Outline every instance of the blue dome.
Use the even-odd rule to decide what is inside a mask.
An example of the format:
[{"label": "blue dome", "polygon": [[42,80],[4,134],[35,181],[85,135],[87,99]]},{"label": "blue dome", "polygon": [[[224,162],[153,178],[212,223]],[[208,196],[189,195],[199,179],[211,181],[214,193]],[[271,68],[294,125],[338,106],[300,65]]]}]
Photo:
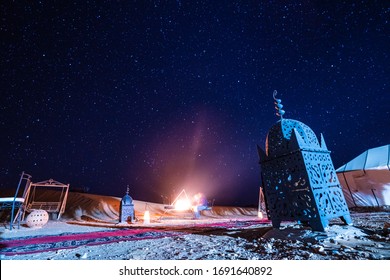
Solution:
[{"label": "blue dome", "polygon": [[131,205],[133,204],[133,200],[127,193],[122,199],[121,201],[122,205]]},{"label": "blue dome", "polygon": [[305,147],[319,149],[321,148],[317,138],[315,134],[311,128],[303,123],[292,119],[280,119],[276,124],[272,126],[268,133],[266,141],[266,151],[267,155],[273,157],[282,155],[291,152],[292,150],[290,143],[290,140],[292,135],[293,129],[295,129],[303,141]]}]

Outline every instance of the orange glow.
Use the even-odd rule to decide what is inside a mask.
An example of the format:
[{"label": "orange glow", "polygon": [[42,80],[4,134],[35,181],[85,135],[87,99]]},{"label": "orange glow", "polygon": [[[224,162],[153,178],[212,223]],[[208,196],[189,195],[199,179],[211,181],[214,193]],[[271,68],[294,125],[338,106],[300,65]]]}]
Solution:
[{"label": "orange glow", "polygon": [[258,218],[263,219],[263,213],[260,211],[258,211]]},{"label": "orange glow", "polygon": [[191,209],[192,206],[190,200],[188,199],[178,199],[175,203],[175,209],[178,210],[183,211]]}]

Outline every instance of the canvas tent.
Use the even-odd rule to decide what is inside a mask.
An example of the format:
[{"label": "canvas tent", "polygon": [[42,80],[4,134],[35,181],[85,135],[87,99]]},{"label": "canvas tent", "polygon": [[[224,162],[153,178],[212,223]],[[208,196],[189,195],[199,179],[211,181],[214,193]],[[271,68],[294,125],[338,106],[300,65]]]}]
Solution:
[{"label": "canvas tent", "polygon": [[366,151],[350,161],[336,170],[338,178],[343,188],[343,192],[349,207],[372,206],[381,206],[390,205],[390,145],[384,145],[384,146],[373,148]]}]

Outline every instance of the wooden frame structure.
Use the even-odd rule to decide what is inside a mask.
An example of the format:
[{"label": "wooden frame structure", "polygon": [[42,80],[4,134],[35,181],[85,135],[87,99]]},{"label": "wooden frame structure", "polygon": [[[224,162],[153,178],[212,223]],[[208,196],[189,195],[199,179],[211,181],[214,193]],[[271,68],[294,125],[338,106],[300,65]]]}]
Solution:
[{"label": "wooden frame structure", "polygon": [[[51,179],[44,181],[30,184],[26,192],[24,205],[25,211],[30,212],[37,209],[41,209],[46,211],[49,213],[57,214],[57,221],[61,216],[64,213],[68,195],[69,189],[69,184],[64,184],[59,182]],[[53,192],[48,198],[44,196],[44,193],[52,191]],[[22,220],[25,218],[23,216]]]}]

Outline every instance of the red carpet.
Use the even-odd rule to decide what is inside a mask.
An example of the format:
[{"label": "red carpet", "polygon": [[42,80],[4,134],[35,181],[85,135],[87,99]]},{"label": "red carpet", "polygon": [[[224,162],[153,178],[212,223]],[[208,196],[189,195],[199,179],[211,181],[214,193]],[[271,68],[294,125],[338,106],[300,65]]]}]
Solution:
[{"label": "red carpet", "polygon": [[2,240],[0,243],[0,248],[1,254],[6,255],[27,254],[43,252],[64,249],[74,248],[85,245],[90,246],[95,245],[99,245],[122,241],[152,239],[178,235],[182,233],[151,229],[129,229],[125,230],[103,231],[98,232],[75,234],[67,234],[56,236],[45,236],[16,239]]},{"label": "red carpet", "polygon": [[102,231],[87,233],[79,233],[73,234],[67,233],[60,235],[55,235],[31,237],[12,239],[4,239],[0,241],[0,248],[1,254],[6,255],[28,254],[66,249],[76,248],[80,246],[88,246],[99,245],[122,241],[131,241],[147,239],[153,239],[193,233],[190,229],[201,230],[207,228],[222,228],[226,229],[239,228],[247,228],[259,224],[270,223],[269,221],[261,220],[252,220],[248,221],[234,221],[205,224],[199,224],[171,226],[162,228],[148,228],[126,229],[121,229],[106,231]]}]

